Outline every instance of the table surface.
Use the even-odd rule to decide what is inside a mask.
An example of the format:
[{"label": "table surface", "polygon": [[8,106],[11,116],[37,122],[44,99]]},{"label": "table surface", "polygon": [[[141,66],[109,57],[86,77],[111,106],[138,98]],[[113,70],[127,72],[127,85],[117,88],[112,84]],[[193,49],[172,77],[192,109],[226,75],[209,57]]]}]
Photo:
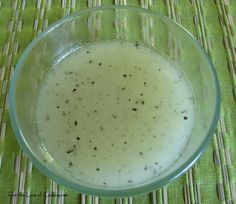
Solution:
[{"label": "table surface", "polygon": [[[206,204],[229,203],[236,203],[236,79],[236,0],[128,0],[31,0],[0,0],[0,204],[15,203],[29,203],[36,204],[40,203],[97,204],[163,204],[172,203],[176,204],[187,203],[202,203]],[[127,198],[101,198],[80,194],[55,183],[49,178],[40,173],[22,151],[15,138],[10,124],[7,105],[9,85],[17,61],[26,47],[35,36],[55,21],[74,12],[91,7],[110,4],[138,6],[156,11],[168,17],[181,24],[197,38],[208,53],[214,64],[219,79],[222,94],[221,113],[219,122],[211,143],[199,161],[185,174],[180,178],[164,187],[144,195]]]}]

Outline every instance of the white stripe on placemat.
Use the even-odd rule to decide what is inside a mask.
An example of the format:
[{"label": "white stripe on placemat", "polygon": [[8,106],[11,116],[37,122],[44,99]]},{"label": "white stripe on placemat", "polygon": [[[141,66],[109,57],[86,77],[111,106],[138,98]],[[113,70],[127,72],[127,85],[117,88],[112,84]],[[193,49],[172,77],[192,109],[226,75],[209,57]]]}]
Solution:
[{"label": "white stripe on placemat", "polygon": [[85,194],[81,194],[81,204],[86,204],[86,195]]}]

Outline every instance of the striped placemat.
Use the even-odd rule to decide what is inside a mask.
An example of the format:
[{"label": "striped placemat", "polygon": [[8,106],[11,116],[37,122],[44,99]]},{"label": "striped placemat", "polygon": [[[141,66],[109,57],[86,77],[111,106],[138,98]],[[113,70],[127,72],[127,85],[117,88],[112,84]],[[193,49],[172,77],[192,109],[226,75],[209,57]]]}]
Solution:
[{"label": "striped placemat", "polygon": [[[0,204],[17,203],[30,203],[34,204],[41,203],[65,203],[72,204],[76,203],[87,204],[164,204],[199,203],[210,204],[225,203],[229,204],[236,203],[236,73],[236,0],[230,0],[109,0],[0,0],[0,116]],[[219,123],[211,143],[202,157],[185,175],[165,187],[143,195],[127,198],[101,198],[80,194],[57,184],[39,172],[27,158],[20,148],[15,138],[10,124],[7,106],[9,83],[17,61],[24,50],[35,36],[55,21],[74,12],[90,7],[112,4],[138,6],[156,11],[171,18],[185,27],[197,38],[209,54],[215,66],[220,82],[222,97],[222,109]]]}]

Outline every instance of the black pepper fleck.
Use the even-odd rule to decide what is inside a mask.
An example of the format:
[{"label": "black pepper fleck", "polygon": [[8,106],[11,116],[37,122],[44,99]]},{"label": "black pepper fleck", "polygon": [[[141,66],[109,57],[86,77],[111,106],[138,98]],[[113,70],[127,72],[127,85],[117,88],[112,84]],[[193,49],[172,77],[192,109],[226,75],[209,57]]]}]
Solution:
[{"label": "black pepper fleck", "polygon": [[78,124],[78,122],[76,121],[74,121],[74,125],[77,126]]},{"label": "black pepper fleck", "polygon": [[117,116],[112,114],[113,119],[114,118],[117,118]]},{"label": "black pepper fleck", "polygon": [[94,85],[95,83],[95,81],[92,81],[91,84]]},{"label": "black pepper fleck", "polygon": [[61,108],[59,107],[61,106],[57,106],[57,109]]},{"label": "black pepper fleck", "polygon": [[89,60],[89,62],[91,65],[93,61],[91,60]]},{"label": "black pepper fleck", "polygon": [[91,51],[86,51],[87,54],[91,53],[89,52]]},{"label": "black pepper fleck", "polygon": [[125,87],[122,87],[122,90],[125,90]]},{"label": "black pepper fleck", "polygon": [[78,89],[75,88],[71,91],[74,92]]},{"label": "black pepper fleck", "polygon": [[75,149],[71,149],[69,150],[65,153],[69,154],[73,152],[74,150]]},{"label": "black pepper fleck", "polygon": [[100,62],[99,65],[100,66],[103,64]]},{"label": "black pepper fleck", "polygon": [[100,169],[98,168],[96,168],[96,171],[100,171]]},{"label": "black pepper fleck", "polygon": [[137,108],[132,108],[133,111],[137,111]]},{"label": "black pepper fleck", "polygon": [[80,137],[75,138],[78,140],[80,140]]},{"label": "black pepper fleck", "polygon": [[186,116],[184,116],[184,120],[187,120],[189,118]]},{"label": "black pepper fleck", "polygon": [[149,168],[146,166],[145,165],[144,170],[147,170]]},{"label": "black pepper fleck", "polygon": [[126,78],[128,76],[126,74],[122,74],[124,75],[122,76]]},{"label": "black pepper fleck", "polygon": [[143,155],[143,152],[139,152],[139,155]]},{"label": "black pepper fleck", "polygon": [[92,148],[96,151],[97,149],[97,147]]}]

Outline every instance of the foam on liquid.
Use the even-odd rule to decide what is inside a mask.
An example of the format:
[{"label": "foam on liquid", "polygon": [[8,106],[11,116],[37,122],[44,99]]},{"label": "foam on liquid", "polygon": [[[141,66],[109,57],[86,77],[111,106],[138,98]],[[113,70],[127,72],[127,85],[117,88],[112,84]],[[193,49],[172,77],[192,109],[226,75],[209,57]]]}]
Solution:
[{"label": "foam on liquid", "polygon": [[54,161],[69,172],[73,176],[85,182],[100,186],[118,187],[142,183],[160,174],[170,167],[178,158],[188,141],[193,126],[194,110],[191,91],[185,78],[174,64],[163,56],[144,46],[127,42],[115,41],[106,41],[87,46],[79,49],[65,58],[51,69],[40,89],[37,104],[37,127],[44,146]]}]

